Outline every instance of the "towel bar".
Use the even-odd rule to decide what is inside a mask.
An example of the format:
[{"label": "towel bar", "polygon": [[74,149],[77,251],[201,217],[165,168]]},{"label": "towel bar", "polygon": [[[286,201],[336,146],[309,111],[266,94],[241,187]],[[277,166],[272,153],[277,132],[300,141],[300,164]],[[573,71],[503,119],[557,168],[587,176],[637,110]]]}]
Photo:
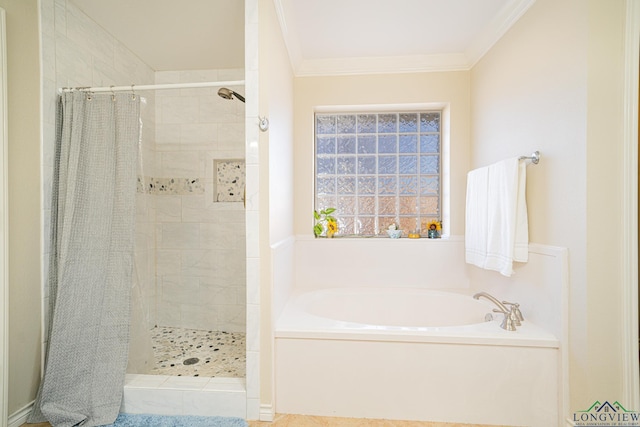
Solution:
[{"label": "towel bar", "polygon": [[517,159],[520,160],[532,160],[530,161],[534,164],[538,164],[540,160],[540,153],[539,151],[535,151],[531,156],[521,156]]}]

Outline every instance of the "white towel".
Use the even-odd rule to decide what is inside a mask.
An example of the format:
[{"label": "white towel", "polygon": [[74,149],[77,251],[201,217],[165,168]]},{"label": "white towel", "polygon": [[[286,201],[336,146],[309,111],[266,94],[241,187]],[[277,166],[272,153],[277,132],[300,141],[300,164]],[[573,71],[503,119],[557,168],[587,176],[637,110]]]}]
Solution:
[{"label": "white towel", "polygon": [[495,270],[506,276],[513,274],[513,261],[524,262],[528,261],[528,224],[525,194],[526,184],[526,165],[516,157],[468,172],[466,207],[465,254],[467,263],[489,270]]}]

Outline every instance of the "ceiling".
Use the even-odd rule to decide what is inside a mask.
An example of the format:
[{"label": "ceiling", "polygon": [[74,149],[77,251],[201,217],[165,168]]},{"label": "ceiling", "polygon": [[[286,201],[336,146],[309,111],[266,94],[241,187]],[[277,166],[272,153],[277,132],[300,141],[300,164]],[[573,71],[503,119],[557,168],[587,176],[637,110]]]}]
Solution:
[{"label": "ceiling", "polygon": [[155,71],[188,70],[244,67],[244,0],[185,0],[178,2],[174,0],[69,0],[126,46]]},{"label": "ceiling", "polygon": [[[470,69],[536,0],[273,0],[295,75],[342,74]],[[184,0],[178,3],[172,0],[70,0],[157,71],[222,68],[242,68],[244,61],[244,0]]]}]

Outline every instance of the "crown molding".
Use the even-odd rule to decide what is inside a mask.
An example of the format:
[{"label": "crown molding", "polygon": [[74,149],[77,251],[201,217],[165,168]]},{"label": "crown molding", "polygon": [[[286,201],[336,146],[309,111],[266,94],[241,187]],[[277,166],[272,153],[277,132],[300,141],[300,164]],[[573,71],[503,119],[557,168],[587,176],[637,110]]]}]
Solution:
[{"label": "crown molding", "polygon": [[295,71],[296,77],[309,76],[340,75],[373,74],[402,73],[448,71],[463,71],[469,68],[464,54],[448,54],[444,55],[422,55],[348,58],[332,58],[309,60],[302,60]]},{"label": "crown molding", "polygon": [[431,55],[417,55],[382,57],[366,57],[305,59],[297,37],[289,23],[291,18],[287,16],[286,8],[282,4],[288,0],[273,0],[274,5],[293,71],[295,77],[308,76],[401,73],[424,72],[463,71],[471,69],[531,6],[536,0],[520,0],[509,2],[500,12],[487,28],[476,38],[465,52],[458,53]]},{"label": "crown molding", "polygon": [[469,68],[472,68],[506,33],[524,14],[537,0],[519,0],[512,2],[508,2],[492,21],[473,41],[465,53],[468,61]]},{"label": "crown molding", "polygon": [[301,50],[298,38],[289,28],[287,15],[282,3],[283,0],[273,0],[273,2],[280,27],[294,75],[297,75],[296,71],[299,67],[302,60]]}]

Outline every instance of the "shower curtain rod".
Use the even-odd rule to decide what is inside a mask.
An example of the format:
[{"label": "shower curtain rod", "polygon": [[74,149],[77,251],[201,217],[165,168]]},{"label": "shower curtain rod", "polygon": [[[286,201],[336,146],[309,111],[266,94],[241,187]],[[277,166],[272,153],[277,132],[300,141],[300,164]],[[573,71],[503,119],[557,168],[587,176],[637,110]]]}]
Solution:
[{"label": "shower curtain rod", "polygon": [[120,86],[98,87],[64,87],[59,89],[59,93],[72,91],[97,92],[106,92],[129,91],[133,93],[137,91],[153,90],[172,89],[199,88],[245,85],[245,80],[238,80],[236,81],[203,82],[189,83],[163,84],[139,85]]}]

